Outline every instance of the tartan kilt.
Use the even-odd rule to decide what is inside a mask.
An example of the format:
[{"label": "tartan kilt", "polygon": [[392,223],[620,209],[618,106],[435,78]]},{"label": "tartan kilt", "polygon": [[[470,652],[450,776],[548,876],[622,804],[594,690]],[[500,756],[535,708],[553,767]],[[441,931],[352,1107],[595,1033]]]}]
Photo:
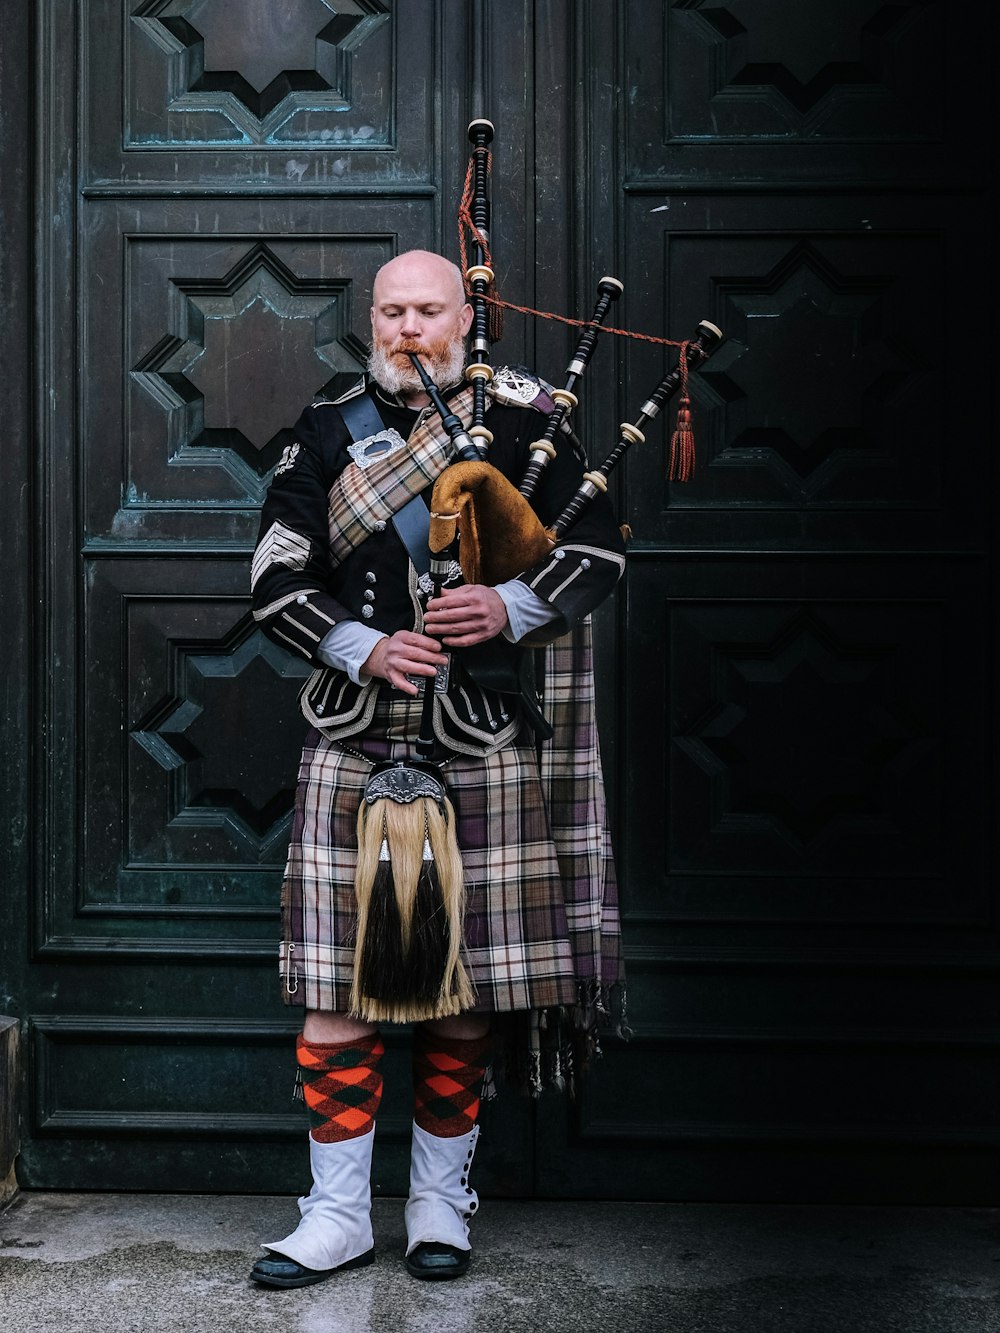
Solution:
[{"label": "tartan kilt", "polygon": [[[560,865],[543,794],[533,737],[526,730],[516,741],[487,757],[456,755],[442,769],[456,816],[458,842],[462,855],[466,894],[463,960],[476,993],[475,1011],[504,1013],[580,1004],[580,968],[575,957]],[[354,879],[357,854],[356,820],[371,761],[417,758],[412,741],[418,732],[421,702],[397,697],[379,702],[368,730],[345,743],[365,759],[313,729],[306,738],[299,772],[288,861],[282,891],[281,977],[284,1002],[318,1010],[347,1012],[353,971],[356,918]],[[591,843],[606,844],[606,829],[590,830]],[[587,975],[600,970],[599,960],[592,960],[581,969]]]}]

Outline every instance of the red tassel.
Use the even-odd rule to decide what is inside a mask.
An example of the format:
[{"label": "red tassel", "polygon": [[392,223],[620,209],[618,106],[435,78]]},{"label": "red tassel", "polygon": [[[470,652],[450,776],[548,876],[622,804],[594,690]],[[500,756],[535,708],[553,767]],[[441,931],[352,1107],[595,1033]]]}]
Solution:
[{"label": "red tassel", "polygon": [[[500,341],[503,335],[504,321],[504,314],[501,306],[490,303],[488,307],[488,328],[487,337],[491,344]],[[495,283],[491,283],[486,296],[494,301],[498,299],[498,295]]]},{"label": "red tassel", "polygon": [[689,398],[685,395],[679,402],[674,432],[671,439],[668,480],[684,482],[689,481],[694,472],[695,462],[695,447]]}]

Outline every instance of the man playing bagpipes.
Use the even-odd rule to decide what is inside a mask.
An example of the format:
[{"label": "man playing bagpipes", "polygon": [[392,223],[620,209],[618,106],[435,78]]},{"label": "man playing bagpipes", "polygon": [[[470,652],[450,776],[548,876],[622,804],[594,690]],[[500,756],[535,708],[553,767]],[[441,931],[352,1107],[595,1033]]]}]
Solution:
[{"label": "man playing bagpipes", "polygon": [[[254,615],[267,634],[314,665],[300,702],[311,727],[303,749],[282,903],[281,977],[284,1000],[306,1009],[296,1055],[311,1127],[312,1191],[300,1201],[301,1222],[286,1239],[268,1243],[251,1276],[262,1285],[300,1287],[374,1258],[369,1187],[375,1119],[382,1091],[380,1022],[413,1022],[414,1116],[407,1222],[407,1269],[419,1278],[459,1277],[470,1262],[469,1221],[479,1204],[469,1180],[484,1073],[491,1064],[528,1090],[567,1084],[590,1053],[622,979],[618,912],[595,724],[589,614],[611,590],[624,569],[624,546],[610,503],[600,494],[561,541],[545,531],[579,488],[583,464],[569,430],[558,429],[530,504],[516,492],[554,404],[546,389],[521,372],[490,372],[487,411],[473,443],[488,442],[488,463],[456,464],[456,444],[428,397],[414,353],[466,443],[476,385],[464,377],[464,340],[474,320],[460,270],[440,256],[416,250],[389,261],[374,278],[370,373],[341,400],[316,402],[301,415],[265,502],[252,572]],[[427,533],[434,526],[461,534],[428,574]]]}]

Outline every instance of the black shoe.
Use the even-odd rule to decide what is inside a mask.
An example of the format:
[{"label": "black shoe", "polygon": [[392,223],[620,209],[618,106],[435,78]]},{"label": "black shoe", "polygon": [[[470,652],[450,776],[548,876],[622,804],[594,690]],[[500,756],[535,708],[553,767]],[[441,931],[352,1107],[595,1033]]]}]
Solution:
[{"label": "black shoe", "polygon": [[448,1244],[435,1242],[425,1242],[418,1245],[406,1259],[406,1266],[409,1273],[418,1279],[440,1280],[457,1278],[465,1274],[468,1269],[471,1258],[471,1251],[462,1250]]},{"label": "black shoe", "polygon": [[250,1274],[252,1280],[262,1285],[280,1288],[298,1288],[320,1282],[339,1272],[368,1265],[375,1259],[375,1247],[369,1251],[338,1266],[327,1270],[312,1270],[291,1259],[271,1251],[263,1258],[257,1260]]}]

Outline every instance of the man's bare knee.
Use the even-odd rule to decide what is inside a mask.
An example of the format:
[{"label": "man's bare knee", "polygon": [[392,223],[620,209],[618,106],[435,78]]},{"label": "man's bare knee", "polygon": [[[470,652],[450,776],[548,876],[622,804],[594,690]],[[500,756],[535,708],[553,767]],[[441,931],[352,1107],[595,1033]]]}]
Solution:
[{"label": "man's bare knee", "polygon": [[321,1044],[337,1044],[373,1035],[377,1030],[375,1025],[340,1013],[321,1011],[307,1011],[303,1029],[303,1035],[306,1041]]},{"label": "man's bare knee", "polygon": [[454,1016],[425,1022],[423,1025],[427,1031],[439,1037],[463,1040],[472,1040],[483,1037],[488,1033],[491,1024],[488,1016],[477,1014],[461,1014]]}]

